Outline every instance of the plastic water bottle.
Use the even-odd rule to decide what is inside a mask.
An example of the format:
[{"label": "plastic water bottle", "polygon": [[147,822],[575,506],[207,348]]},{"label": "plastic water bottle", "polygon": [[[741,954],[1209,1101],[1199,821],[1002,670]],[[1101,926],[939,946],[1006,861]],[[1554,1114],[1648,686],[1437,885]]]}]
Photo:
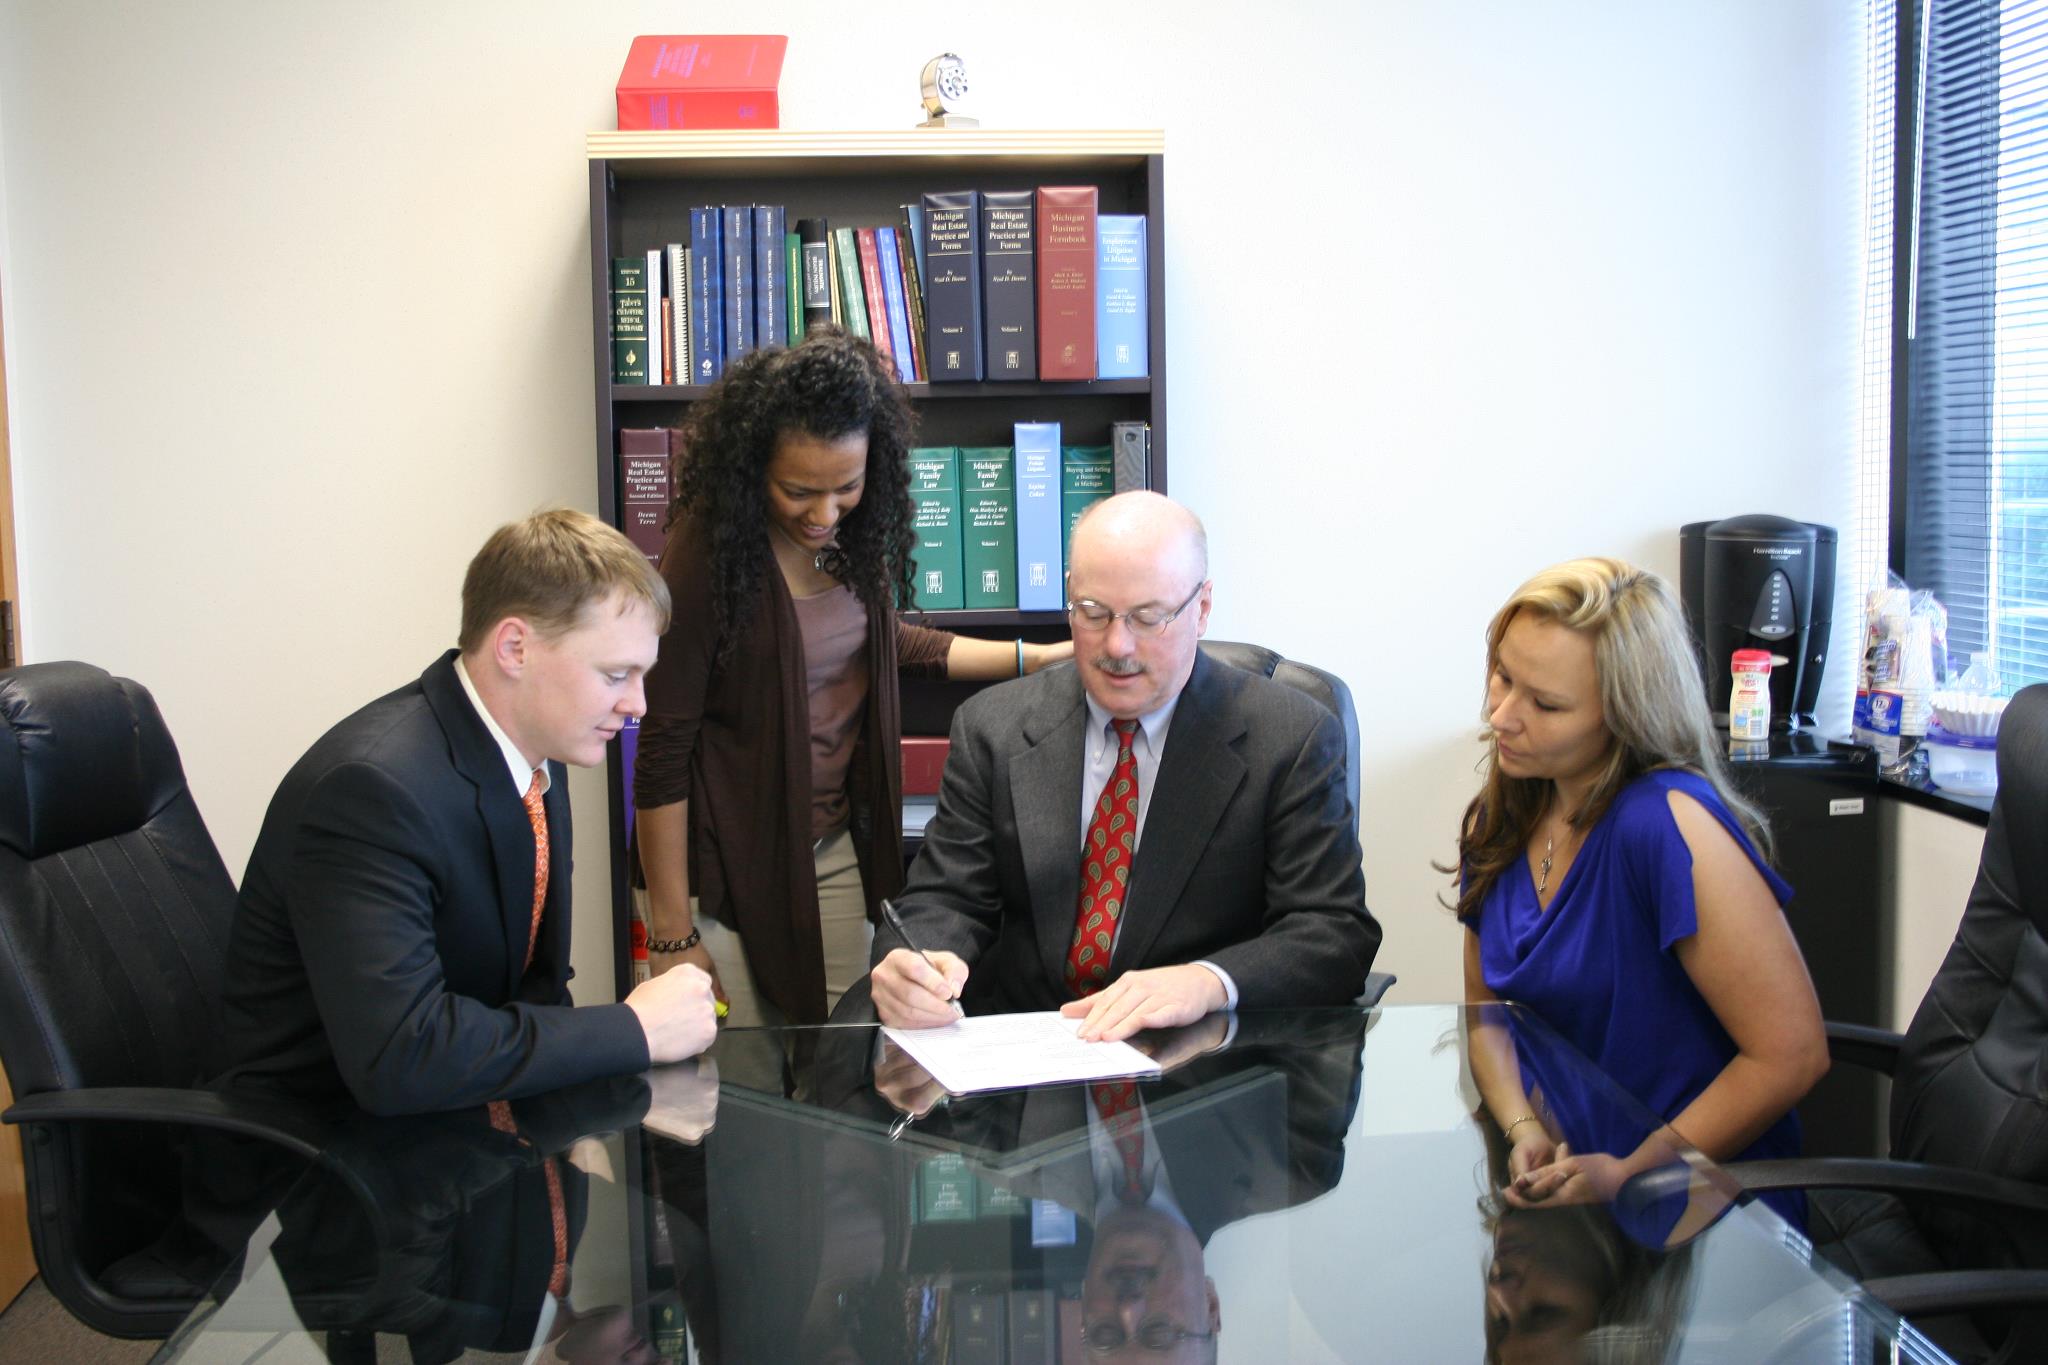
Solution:
[{"label": "plastic water bottle", "polygon": [[1998,677],[1991,663],[1991,655],[1986,652],[1972,652],[1970,665],[1963,673],[1957,683],[1957,690],[1967,695],[1990,696],[1998,692]]}]

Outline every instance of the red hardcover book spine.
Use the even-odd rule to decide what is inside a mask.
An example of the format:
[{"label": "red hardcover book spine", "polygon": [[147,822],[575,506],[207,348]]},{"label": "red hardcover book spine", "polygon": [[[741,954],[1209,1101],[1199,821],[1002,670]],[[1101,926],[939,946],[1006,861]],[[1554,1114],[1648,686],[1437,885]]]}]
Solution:
[{"label": "red hardcover book spine", "polygon": [[[889,326],[873,227],[855,229],[855,236],[870,327],[870,338],[882,355],[894,361]],[[905,367],[898,365],[899,375]]]},{"label": "red hardcover book spine", "polygon": [[1040,188],[1036,192],[1036,225],[1039,350],[1039,379],[1052,381],[1093,380],[1096,376],[1096,306],[1095,302],[1097,190],[1094,186]]},{"label": "red hardcover book spine", "polygon": [[938,793],[950,742],[946,736],[903,736],[901,740],[902,790],[905,795],[934,795]]},{"label": "red hardcover book spine", "polygon": [[673,299],[664,295],[661,310],[661,325],[662,383],[669,386],[675,383],[675,360],[673,344],[674,333],[673,324]]},{"label": "red hardcover book spine", "polygon": [[671,432],[663,428],[619,430],[619,459],[620,481],[619,514],[621,528],[651,562],[658,563],[665,544],[664,524],[670,497]]}]

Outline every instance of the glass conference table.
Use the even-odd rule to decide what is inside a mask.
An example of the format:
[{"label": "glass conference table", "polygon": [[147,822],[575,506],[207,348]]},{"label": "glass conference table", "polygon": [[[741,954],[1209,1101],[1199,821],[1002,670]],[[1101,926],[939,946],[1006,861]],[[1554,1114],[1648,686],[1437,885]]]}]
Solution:
[{"label": "glass conference table", "polygon": [[246,1252],[158,1356],[189,1362],[476,1358],[593,1361],[1040,1363],[1100,1360],[1361,1361],[1941,1361],[1936,1349],[1840,1274],[1811,1257],[1804,1237],[1764,1205],[1733,1202],[1730,1178],[1691,1153],[1675,1151],[1656,1190],[1626,1184],[1607,1202],[1519,1204],[1502,1190],[1505,1144],[1478,1112],[1471,1050],[1510,1049],[1551,1125],[1580,1151],[1651,1151],[1671,1135],[1544,1027],[1509,1007],[1397,1006],[1374,1010],[1252,1011],[1141,1039],[1164,1072],[1121,1091],[1126,1112],[1086,1084],[949,1097],[872,1027],[727,1031],[700,1062],[515,1102],[516,1136],[479,1111],[344,1125],[326,1168],[266,1173],[244,1153],[225,1156],[193,1221],[248,1239]]}]

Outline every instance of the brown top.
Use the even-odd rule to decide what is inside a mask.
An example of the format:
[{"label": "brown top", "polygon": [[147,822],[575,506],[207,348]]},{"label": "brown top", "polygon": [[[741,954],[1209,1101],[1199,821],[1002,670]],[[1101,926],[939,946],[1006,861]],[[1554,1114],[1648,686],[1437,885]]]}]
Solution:
[{"label": "brown top", "polygon": [[847,774],[869,686],[866,608],[851,590],[841,585],[823,592],[793,599],[805,657],[811,745],[812,837],[814,841],[843,827],[848,820]]},{"label": "brown top", "polygon": [[[707,540],[690,517],[676,519],[661,562],[675,612],[646,685],[648,712],[641,726],[632,799],[640,810],[689,800],[689,883],[702,912],[740,932],[750,967],[763,993],[798,1024],[824,1021],[823,955],[810,846],[811,759],[807,672],[795,607],[781,575],[769,564],[753,621],[719,663]],[[867,638],[870,683],[848,770],[849,817],[871,917],[880,899],[898,892],[902,881],[899,669],[940,678],[953,635],[901,623],[894,612],[869,612]]]}]

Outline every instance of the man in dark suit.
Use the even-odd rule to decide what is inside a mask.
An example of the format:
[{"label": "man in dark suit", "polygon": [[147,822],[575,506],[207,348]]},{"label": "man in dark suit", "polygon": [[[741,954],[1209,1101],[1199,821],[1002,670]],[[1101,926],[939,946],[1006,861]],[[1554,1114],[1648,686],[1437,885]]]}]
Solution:
[{"label": "man in dark suit", "polygon": [[622,1004],[574,1007],[568,992],[572,839],[562,764],[596,765],[626,719],[644,712],[642,685],[670,611],[665,585],[622,534],[581,513],[554,510],[498,529],[465,574],[460,642],[412,683],[358,711],[324,735],[287,775],[270,806],[243,882],[226,954],[221,1085],[279,1093],[328,1112],[419,1113],[510,1099],[681,1059],[707,1046],[716,1028],[708,976],[689,967],[637,987]]},{"label": "man in dark suit", "polygon": [[870,986],[882,1022],[912,1028],[949,1022],[957,999],[968,1013],[1056,1009],[1083,1016],[1082,1037],[1124,1038],[1142,1028],[1181,1025],[1224,1007],[1347,1003],[1361,991],[1381,933],[1365,906],[1355,814],[1346,793],[1343,738],[1336,717],[1312,699],[1279,683],[1203,659],[1197,648],[1212,606],[1205,533],[1192,513],[1156,493],[1124,493],[1087,512],[1073,532],[1067,584],[1076,663],[982,692],[957,712],[938,807],[899,904],[911,935],[930,962],[889,932],[878,933]]}]

